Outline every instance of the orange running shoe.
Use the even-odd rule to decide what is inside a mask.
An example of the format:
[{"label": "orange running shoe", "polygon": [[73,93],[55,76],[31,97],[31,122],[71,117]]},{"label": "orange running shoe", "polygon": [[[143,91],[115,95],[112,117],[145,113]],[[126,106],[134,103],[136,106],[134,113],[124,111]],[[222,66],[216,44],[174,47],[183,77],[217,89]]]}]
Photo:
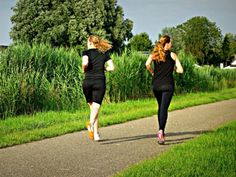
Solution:
[{"label": "orange running shoe", "polygon": [[94,133],[90,122],[88,122],[86,123],[86,127],[88,131],[88,133],[89,139],[94,140]]}]

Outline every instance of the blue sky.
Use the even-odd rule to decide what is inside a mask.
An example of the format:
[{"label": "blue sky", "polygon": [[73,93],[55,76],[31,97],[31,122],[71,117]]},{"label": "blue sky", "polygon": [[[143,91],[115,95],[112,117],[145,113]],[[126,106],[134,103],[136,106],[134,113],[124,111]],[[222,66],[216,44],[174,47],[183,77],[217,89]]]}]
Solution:
[{"label": "blue sky", "polygon": [[236,34],[236,25],[235,21],[236,17],[236,0],[118,0],[118,4],[122,6],[125,14],[125,18],[128,18],[134,21],[133,33],[135,34],[143,32],[147,32],[149,36],[153,42],[158,38],[158,35],[164,27],[173,27],[183,23],[195,16],[203,16],[207,17],[210,21],[215,22],[217,26],[222,30],[222,34],[229,33]]},{"label": "blue sky", "polygon": [[[218,27],[222,30],[222,34],[229,33],[236,34],[236,23],[234,22],[236,18],[236,0],[117,0],[118,4],[122,6],[124,11],[125,17],[130,19],[134,22],[133,33],[136,34],[143,32],[147,32],[150,38],[154,42],[158,37],[158,35],[164,27],[171,27],[176,26],[185,22],[189,19],[195,16],[203,16],[207,17],[210,21],[215,22]],[[11,42],[9,35],[11,24],[10,18],[13,14],[11,7],[15,5],[17,0],[0,0],[0,45],[9,45]]]}]

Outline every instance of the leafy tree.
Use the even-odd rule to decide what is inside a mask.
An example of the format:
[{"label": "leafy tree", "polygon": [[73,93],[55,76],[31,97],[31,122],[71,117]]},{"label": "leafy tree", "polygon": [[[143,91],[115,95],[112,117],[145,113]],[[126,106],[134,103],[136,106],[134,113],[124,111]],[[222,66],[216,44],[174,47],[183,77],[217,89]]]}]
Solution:
[{"label": "leafy tree", "polygon": [[143,51],[147,51],[151,50],[152,46],[152,42],[149,38],[148,34],[144,32],[136,35],[135,35],[130,39],[129,46],[132,49],[130,50]]},{"label": "leafy tree", "polygon": [[171,36],[173,40],[173,49],[177,52],[181,50],[182,49],[188,54],[190,54],[196,57],[198,63],[201,64],[215,64],[215,63],[220,61],[220,56],[222,40],[221,30],[217,27],[215,23],[210,21],[205,17],[193,17],[184,23],[175,27],[168,28],[164,28],[162,31],[162,35],[167,34]]},{"label": "leafy tree", "polygon": [[222,54],[223,62],[226,64],[224,65],[229,65],[232,61],[232,60],[236,54],[236,35],[230,33],[226,33],[228,34],[225,34],[222,45]]},{"label": "leafy tree", "polygon": [[182,30],[183,28],[184,47],[185,51],[192,54],[196,57],[197,57],[199,63],[202,64],[210,64],[207,59],[210,52],[216,53],[220,53],[221,39],[222,38],[220,29],[218,28],[214,22],[210,22],[206,17],[194,17],[181,25]]},{"label": "leafy tree", "polygon": [[118,5],[116,0],[39,0],[19,0],[14,8],[13,7],[14,14],[11,18],[13,25],[13,27],[10,33],[11,38],[15,41],[19,40],[31,43],[36,42],[50,43],[54,46],[68,46],[66,47],[74,46],[78,47],[85,46],[87,37],[92,34],[96,34],[109,40],[113,43],[114,49],[117,50],[123,47],[123,42],[132,37],[131,31],[133,27],[133,22],[128,19],[124,19],[124,15],[122,7]]},{"label": "leafy tree", "polygon": [[[171,37],[172,43],[172,50],[176,52],[178,52],[182,50],[184,45],[182,38],[182,30],[181,28],[177,26],[178,27],[167,27],[163,29],[162,30],[162,35],[169,35]],[[161,33],[159,36],[160,39],[161,35]]]},{"label": "leafy tree", "polygon": [[230,49],[230,43],[229,36],[226,34],[224,37],[222,45],[222,54],[223,62],[227,65],[228,62],[229,64],[230,56],[231,56]]},{"label": "leafy tree", "polygon": [[230,41],[230,47],[232,55],[235,55],[236,53],[236,34],[234,34],[228,33],[228,34]]}]

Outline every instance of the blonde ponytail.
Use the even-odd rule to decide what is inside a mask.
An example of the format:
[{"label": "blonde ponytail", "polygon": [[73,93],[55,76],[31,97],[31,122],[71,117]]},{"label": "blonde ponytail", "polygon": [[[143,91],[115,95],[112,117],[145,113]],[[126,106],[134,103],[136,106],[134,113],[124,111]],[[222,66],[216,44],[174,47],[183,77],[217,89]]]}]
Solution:
[{"label": "blonde ponytail", "polygon": [[93,43],[96,48],[101,52],[104,53],[112,48],[112,46],[108,40],[102,39],[99,37],[95,35],[91,35],[93,36],[89,36],[88,40]]},{"label": "blonde ponytail", "polygon": [[170,42],[170,37],[166,35],[165,35],[163,36],[162,36],[158,42],[156,44],[153,50],[152,54],[152,58],[153,60],[158,62],[163,61],[165,62],[165,53],[164,46],[167,45],[165,44]]},{"label": "blonde ponytail", "polygon": [[163,47],[160,42],[157,42],[152,53],[152,58],[153,60],[158,62],[161,61],[165,61],[165,52]]}]

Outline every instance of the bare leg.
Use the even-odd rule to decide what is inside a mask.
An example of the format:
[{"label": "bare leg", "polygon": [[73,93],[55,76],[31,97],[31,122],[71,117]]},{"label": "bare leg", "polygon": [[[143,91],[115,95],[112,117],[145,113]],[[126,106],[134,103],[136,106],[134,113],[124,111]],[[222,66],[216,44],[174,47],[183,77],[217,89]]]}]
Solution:
[{"label": "bare leg", "polygon": [[94,134],[98,134],[98,114],[97,116],[94,123]]},{"label": "bare leg", "polygon": [[93,102],[90,104],[89,103],[90,109],[90,122],[94,130],[94,134],[98,134],[98,116],[100,108],[100,104]]}]

